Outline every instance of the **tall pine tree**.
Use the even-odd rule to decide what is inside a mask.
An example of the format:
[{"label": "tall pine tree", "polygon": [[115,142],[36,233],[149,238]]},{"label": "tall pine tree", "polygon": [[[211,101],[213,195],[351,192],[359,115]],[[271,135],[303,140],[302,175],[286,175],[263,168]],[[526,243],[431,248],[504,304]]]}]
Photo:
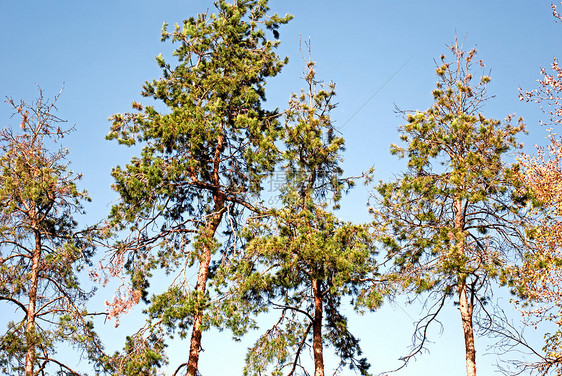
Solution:
[{"label": "tall pine tree", "polygon": [[[467,376],[476,376],[476,351],[474,339],[474,316],[489,297],[490,282],[504,275],[504,268],[512,263],[525,240],[521,220],[522,200],[515,194],[520,184],[517,178],[517,165],[507,165],[503,159],[509,152],[521,148],[515,136],[525,130],[521,119],[516,126],[510,124],[510,117],[504,122],[486,118],[480,112],[487,99],[487,85],[490,79],[485,73],[475,80],[471,71],[476,63],[483,69],[483,62],[475,60],[476,50],[465,52],[456,40],[450,48],[453,59],[449,62],[444,55],[436,70],[438,81],[433,93],[434,103],[427,111],[407,114],[407,123],[399,127],[400,136],[406,147],[392,146],[392,153],[407,159],[409,169],[393,182],[382,182],[376,187],[378,204],[373,212],[383,234],[380,240],[395,261],[395,271],[405,285],[413,287],[416,293],[430,292],[439,299],[435,311],[430,313],[418,328],[422,329],[433,321],[447,299],[457,297],[464,336]],[[423,338],[413,352],[419,351],[424,342]]]},{"label": "tall pine tree", "polygon": [[[222,0],[216,2],[217,14],[203,14],[186,20],[170,32],[164,24],[162,39],[178,44],[174,54],[179,63],[172,65],[161,56],[156,58],[164,76],[145,84],[142,95],[162,102],[166,110],[132,103],[137,112],[113,115],[113,127],[108,137],[127,145],[142,144],[142,153],[123,168],[117,167],[113,170],[114,188],[120,195],[120,202],[112,209],[111,222],[120,230],[128,228],[130,235],[116,245],[111,260],[111,271],[116,273],[123,269],[130,274],[132,286],[128,295],[118,296],[114,303],[113,312],[117,313],[141,299],[150,304],[148,309],[149,321],[143,332],[129,338],[125,353],[114,358],[115,372],[128,374],[149,373],[163,362],[164,331],[184,337],[191,328],[191,340],[184,362],[176,367],[176,372],[185,367],[188,376],[195,376],[197,372],[202,333],[213,321],[213,302],[207,289],[208,281],[212,276],[212,258],[219,263],[231,248],[236,228],[245,209],[253,209],[251,202],[259,191],[264,172],[271,170],[277,156],[274,145],[278,132],[277,114],[263,109],[266,78],[277,75],[285,63],[274,51],[279,42],[266,38],[268,29],[278,38],[278,26],[287,22],[291,16],[268,15],[267,0],[236,0],[232,5]],[[149,296],[150,278],[156,270],[169,273],[171,282],[165,291]],[[196,274],[194,287],[190,283],[189,272],[194,269]],[[221,228],[227,236],[220,237]]]},{"label": "tall pine tree", "polygon": [[368,227],[344,222],[338,219],[329,209],[337,206],[348,181],[342,178],[341,164],[344,141],[337,133],[329,114],[335,106],[334,101],[335,89],[333,83],[326,87],[315,80],[314,62],[308,62],[306,77],[307,88],[299,95],[294,95],[289,103],[284,131],[283,157],[281,165],[286,180],[281,184],[279,198],[280,208],[272,209],[250,219],[245,230],[247,241],[241,260],[233,265],[228,274],[235,281],[240,299],[245,300],[257,312],[272,309],[279,314],[277,322],[262,335],[248,353],[245,374],[255,375],[270,374],[309,374],[303,361],[308,347],[313,352],[314,376],[324,376],[324,352],[326,345],[331,345],[341,360],[340,366],[347,365],[365,375],[369,365],[361,355],[358,339],[349,331],[348,322],[341,309],[342,298],[359,296],[362,283],[372,273],[373,257],[372,237]]}]

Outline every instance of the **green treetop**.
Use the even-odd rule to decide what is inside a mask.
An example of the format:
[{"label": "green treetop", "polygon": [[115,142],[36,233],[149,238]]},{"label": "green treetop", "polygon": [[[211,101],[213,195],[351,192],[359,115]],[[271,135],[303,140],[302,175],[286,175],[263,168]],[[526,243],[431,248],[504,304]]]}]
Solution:
[{"label": "green treetop", "polygon": [[424,328],[434,320],[447,298],[457,295],[466,347],[467,376],[476,374],[473,328],[473,314],[489,297],[489,282],[503,275],[504,268],[512,262],[524,240],[520,214],[522,201],[515,193],[520,184],[516,177],[517,165],[506,165],[502,159],[508,153],[521,147],[515,136],[525,130],[521,119],[516,126],[510,125],[510,118],[503,122],[486,118],[479,112],[487,99],[486,89],[490,78],[485,74],[475,80],[471,71],[477,62],[483,70],[484,64],[475,60],[476,49],[465,53],[456,41],[450,48],[453,58],[450,63],[443,55],[436,71],[438,80],[433,92],[434,104],[426,111],[407,114],[407,123],[398,128],[405,147],[392,146],[392,153],[408,160],[408,170],[394,181],[377,185],[379,205],[373,210],[382,234],[381,242],[395,261],[396,271],[406,286],[414,287],[417,294],[428,290],[440,298],[434,309],[418,326],[421,341],[411,355],[420,351],[425,341]]},{"label": "green treetop", "polygon": [[[123,168],[117,167],[113,170],[114,188],[120,195],[120,201],[111,211],[111,221],[119,229],[129,228],[130,236],[117,244],[111,259],[113,272],[121,270],[122,264],[130,275],[132,286],[128,292],[115,300],[112,313],[118,314],[141,298],[151,305],[148,309],[149,321],[145,329],[129,339],[126,354],[114,357],[115,371],[128,374],[149,373],[163,362],[164,330],[184,338],[192,328],[190,347],[184,361],[175,370],[187,367],[187,375],[196,376],[202,332],[213,321],[213,303],[207,290],[208,279],[212,276],[211,260],[217,252],[217,263],[229,252],[244,207],[252,210],[252,201],[261,189],[261,182],[266,173],[272,169],[277,155],[274,144],[278,136],[277,114],[263,109],[266,79],[279,73],[285,62],[274,51],[279,42],[265,37],[268,29],[278,38],[277,27],[289,21],[290,16],[268,15],[267,0],[236,0],[233,5],[223,1],[216,1],[217,14],[203,14],[186,20],[171,31],[164,25],[161,40],[179,44],[173,53],[178,62],[173,66],[160,55],[156,59],[163,72],[161,78],[145,84],[142,94],[160,101],[165,105],[165,111],[133,102],[137,112],[112,116],[113,124],[108,137],[127,145],[142,144],[142,153]],[[171,275],[169,288],[149,298],[148,289],[153,270],[162,270]],[[195,286],[191,286],[188,275],[194,265],[196,270]],[[226,235],[219,244],[218,228],[223,228]]]},{"label": "green treetop", "polygon": [[307,373],[303,355],[308,347],[312,349],[315,376],[324,375],[324,345],[331,345],[341,360],[340,366],[347,364],[365,374],[369,366],[365,359],[360,359],[359,340],[349,332],[346,319],[340,308],[342,298],[357,296],[365,277],[371,274],[371,235],[367,227],[341,222],[329,209],[329,202],[336,207],[347,182],[342,178],[341,156],[345,141],[338,134],[330,118],[330,111],[335,107],[333,100],[335,94],[333,83],[325,87],[315,81],[314,63],[309,62],[306,77],[307,89],[300,94],[292,97],[287,111],[283,138],[284,144],[282,166],[286,179],[280,190],[281,208],[273,209],[251,219],[244,231],[248,241],[239,263],[235,264],[229,275],[236,283],[240,297],[247,302],[258,312],[272,308],[279,312],[279,320],[262,335],[248,353],[245,374],[257,375],[270,374],[274,375]]}]

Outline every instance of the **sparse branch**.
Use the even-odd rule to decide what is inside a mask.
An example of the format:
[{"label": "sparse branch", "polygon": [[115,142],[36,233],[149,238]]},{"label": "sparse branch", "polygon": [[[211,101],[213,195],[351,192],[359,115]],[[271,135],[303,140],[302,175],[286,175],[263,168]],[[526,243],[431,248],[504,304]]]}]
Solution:
[{"label": "sparse branch", "polygon": [[0,296],[0,300],[5,300],[15,304],[20,308],[22,309],[26,316],[27,316],[27,308],[19,301],[8,296]]},{"label": "sparse branch", "polygon": [[296,370],[298,363],[299,365],[300,358],[300,354],[306,342],[306,340],[310,331],[312,327],[312,320],[308,325],[297,348],[297,349],[291,370],[288,374],[287,376],[292,376]]}]

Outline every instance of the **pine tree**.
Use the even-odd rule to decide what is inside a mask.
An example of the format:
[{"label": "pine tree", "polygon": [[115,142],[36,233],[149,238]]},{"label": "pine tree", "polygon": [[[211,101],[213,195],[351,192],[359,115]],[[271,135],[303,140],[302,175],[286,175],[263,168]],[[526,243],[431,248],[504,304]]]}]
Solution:
[{"label": "pine tree", "polygon": [[1,310],[5,314],[13,309],[19,318],[9,322],[6,332],[0,336],[0,369],[3,374],[23,374],[30,376],[55,372],[64,375],[77,375],[81,373],[64,363],[57,354],[60,344],[73,346],[98,367],[103,357],[102,345],[93,328],[92,317],[87,312],[85,303],[93,294],[80,288],[78,273],[89,263],[94,251],[93,240],[97,235],[93,228],[79,230],[74,216],[84,213],[80,202],[89,201],[86,191],[77,190],[76,183],[81,177],[68,170],[67,149],[55,147],[57,142],[71,130],[60,126],[62,120],[54,114],[57,97],[50,103],[41,92],[37,101],[31,105],[24,102],[9,101],[21,118],[20,129],[14,126],[0,130],[0,303],[7,305]]},{"label": "pine tree", "polygon": [[238,287],[238,296],[259,312],[272,308],[280,313],[278,321],[262,335],[248,353],[244,374],[261,375],[266,373],[294,375],[305,369],[302,360],[307,347],[312,348],[315,376],[324,375],[324,347],[331,344],[341,360],[340,367],[346,364],[365,375],[370,365],[362,357],[358,339],[349,331],[347,318],[342,314],[341,306],[342,298],[359,296],[363,280],[372,274],[372,237],[368,227],[344,222],[338,219],[329,209],[332,204],[336,208],[348,181],[342,178],[341,157],[345,141],[339,136],[330,118],[335,92],[333,83],[326,87],[315,80],[314,62],[308,62],[306,78],[307,89],[300,94],[292,97],[286,115],[282,166],[286,179],[280,190],[280,208],[267,211],[252,218],[245,229],[246,243],[241,260],[233,265],[228,274]]},{"label": "pine tree", "polygon": [[407,123],[399,127],[400,137],[407,147],[392,146],[392,153],[407,159],[409,169],[393,182],[382,182],[377,186],[379,205],[373,212],[383,234],[381,242],[395,261],[395,271],[402,282],[418,293],[429,291],[432,297],[438,297],[435,311],[430,313],[418,327],[422,337],[411,355],[416,354],[423,347],[425,339],[424,328],[433,321],[448,298],[457,296],[465,343],[467,376],[476,375],[476,351],[474,341],[474,317],[479,307],[485,304],[490,296],[490,281],[504,279],[505,268],[515,261],[525,241],[521,214],[523,198],[516,195],[521,183],[517,178],[518,165],[506,165],[503,159],[508,153],[521,147],[515,136],[525,130],[521,118],[516,126],[511,125],[509,117],[503,122],[486,118],[480,112],[487,99],[487,85],[491,78],[484,74],[477,80],[473,80],[476,50],[466,51],[456,42],[449,48],[454,59],[449,63],[444,55],[436,70],[438,81],[433,94],[435,103],[426,111],[407,114]]},{"label": "pine tree", "polygon": [[[117,167],[113,170],[114,188],[120,195],[120,202],[112,209],[111,221],[120,230],[129,229],[130,235],[115,246],[111,267],[114,274],[124,269],[129,274],[132,286],[114,301],[112,312],[116,314],[142,299],[148,304],[148,326],[140,333],[130,338],[125,353],[114,358],[115,371],[128,374],[148,373],[164,362],[165,332],[185,337],[192,328],[190,346],[186,361],[177,367],[176,372],[186,366],[187,375],[195,376],[197,372],[202,333],[217,318],[214,303],[207,289],[209,280],[213,275],[212,259],[219,263],[231,252],[238,225],[245,209],[251,210],[265,172],[271,170],[277,156],[274,145],[278,132],[277,113],[264,110],[261,105],[265,98],[265,80],[275,76],[286,62],[281,60],[274,51],[280,42],[266,38],[267,29],[278,39],[278,26],[289,21],[290,16],[268,15],[267,0],[238,0],[232,5],[222,0],[216,2],[217,14],[203,14],[186,20],[169,32],[164,24],[161,40],[179,44],[173,55],[179,60],[174,67],[160,55],[157,61],[163,72],[163,77],[145,84],[142,95],[162,102],[166,110],[134,103],[135,113],[113,115],[113,127],[108,137],[127,145],[139,143],[143,146],[141,155],[133,158],[125,168]],[[172,277],[167,290],[149,297],[150,278],[155,271],[164,271]],[[190,286],[188,274],[194,265],[197,270],[195,286]]]}]

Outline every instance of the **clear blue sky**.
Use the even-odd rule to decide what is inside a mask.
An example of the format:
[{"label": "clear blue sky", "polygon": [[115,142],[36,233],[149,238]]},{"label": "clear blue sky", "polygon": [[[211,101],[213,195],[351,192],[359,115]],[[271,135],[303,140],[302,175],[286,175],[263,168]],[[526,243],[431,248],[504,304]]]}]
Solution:
[{"label": "clear blue sky", "polygon": [[[413,0],[403,1],[361,0],[353,1],[271,0],[272,11],[293,14],[295,19],[280,30],[282,43],[279,53],[290,57],[290,63],[279,77],[272,80],[267,92],[269,107],[283,107],[292,92],[300,90],[303,64],[299,50],[299,39],[312,39],[312,55],[318,66],[318,78],[336,82],[339,106],[332,115],[346,138],[345,170],[351,176],[374,165],[379,179],[385,179],[400,171],[403,164],[388,154],[388,145],[398,140],[396,129],[402,120],[394,114],[394,103],[403,109],[424,110],[431,104],[434,81],[434,63],[457,33],[468,49],[477,45],[480,57],[491,71],[490,93],[496,96],[483,110],[485,115],[499,119],[513,113],[526,118],[530,135],[522,139],[527,146],[544,143],[545,130],[537,126],[541,114],[538,107],[517,101],[518,87],[534,89],[541,66],[549,66],[554,56],[562,56],[562,25],[554,22],[548,1],[519,0],[507,2],[484,0],[462,1]],[[174,23],[213,7],[210,0],[160,1],[78,1],[0,0],[0,97],[31,100],[37,96],[36,82],[52,97],[66,83],[59,105],[59,116],[76,125],[76,132],[64,141],[71,151],[72,170],[84,173],[82,187],[88,190],[93,200],[84,223],[92,223],[105,217],[115,196],[110,189],[112,167],[127,162],[132,151],[103,139],[109,128],[108,117],[113,113],[129,111],[132,100],[139,100],[142,83],[160,75],[153,57],[170,52],[170,46],[159,42],[162,22]],[[372,372],[378,373],[398,365],[397,358],[403,353],[411,335],[412,321],[420,312],[420,305],[396,308],[387,303],[382,311],[351,319],[361,338],[365,354],[372,362]],[[434,333],[431,351],[398,375],[464,375],[464,359],[460,321],[456,309],[451,306],[444,317],[444,334]],[[240,370],[245,349],[252,342],[233,343],[228,333],[213,333],[204,337],[201,370],[203,375],[235,374]],[[367,189],[359,188],[343,203],[342,217],[356,221],[366,220]],[[117,331],[109,324],[100,331],[110,349],[120,349],[126,330],[136,327],[139,316],[131,316]],[[479,341],[478,365],[482,374],[492,374],[495,357],[485,355],[484,342]],[[0,126],[10,125],[11,108],[3,103],[0,107]],[[406,62],[408,62],[350,122],[346,121]],[[187,348],[179,345],[173,348],[184,355]],[[108,296],[100,296],[94,301],[101,302]],[[542,334],[530,334],[540,340]]]}]

